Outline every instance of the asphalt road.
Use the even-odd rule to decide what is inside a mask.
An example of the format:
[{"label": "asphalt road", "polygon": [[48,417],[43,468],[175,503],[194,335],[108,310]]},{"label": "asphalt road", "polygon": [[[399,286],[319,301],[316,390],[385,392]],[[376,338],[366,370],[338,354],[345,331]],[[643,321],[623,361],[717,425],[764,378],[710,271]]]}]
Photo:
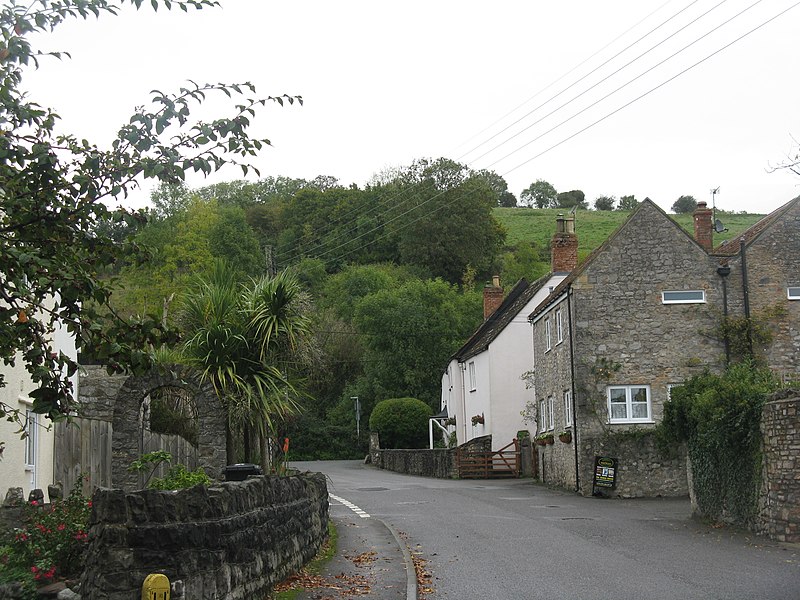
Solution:
[{"label": "asphalt road", "polygon": [[800,600],[800,545],[778,544],[742,531],[711,527],[690,518],[689,500],[675,499],[624,500],[583,498],[571,493],[550,490],[529,480],[484,481],[431,479],[382,471],[355,460],[293,463],[299,469],[326,473],[330,493],[389,523],[407,539],[410,549],[424,557],[433,576],[434,598],[495,600],[526,599],[702,600],[719,599]]}]

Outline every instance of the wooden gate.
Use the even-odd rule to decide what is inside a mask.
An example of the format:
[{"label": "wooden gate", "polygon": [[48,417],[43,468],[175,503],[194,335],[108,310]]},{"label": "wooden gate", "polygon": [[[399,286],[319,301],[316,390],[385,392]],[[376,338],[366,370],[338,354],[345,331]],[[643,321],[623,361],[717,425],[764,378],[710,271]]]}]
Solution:
[{"label": "wooden gate", "polygon": [[459,477],[465,479],[516,478],[520,476],[520,448],[518,439],[514,439],[511,443],[499,450],[486,452],[472,451],[465,450],[459,447],[456,456],[458,472]]}]

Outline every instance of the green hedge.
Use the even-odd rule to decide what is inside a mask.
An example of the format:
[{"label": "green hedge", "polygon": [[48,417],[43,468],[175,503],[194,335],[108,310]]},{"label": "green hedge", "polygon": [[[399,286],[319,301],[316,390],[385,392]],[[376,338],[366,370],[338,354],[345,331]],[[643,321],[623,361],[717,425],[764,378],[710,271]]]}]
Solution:
[{"label": "green hedge", "polygon": [[432,413],[430,407],[423,401],[413,398],[395,398],[381,401],[377,403],[370,416],[369,423],[371,430],[378,432],[381,447],[394,449],[399,448],[425,448],[428,440],[428,421]]}]

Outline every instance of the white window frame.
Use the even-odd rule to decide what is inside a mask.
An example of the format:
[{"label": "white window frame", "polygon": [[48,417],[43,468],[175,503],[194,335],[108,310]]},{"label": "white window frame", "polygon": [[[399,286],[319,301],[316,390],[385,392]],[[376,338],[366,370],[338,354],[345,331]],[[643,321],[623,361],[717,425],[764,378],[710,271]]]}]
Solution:
[{"label": "white window frame", "polygon": [[552,340],[551,323],[549,317],[544,320],[545,330],[545,339],[546,353],[552,349]]},{"label": "white window frame", "polygon": [[705,303],[706,299],[705,290],[667,290],[662,292],[662,304],[688,304]]},{"label": "white window frame", "polygon": [[[641,384],[631,384],[629,385],[616,385],[607,387],[607,400],[608,422],[611,424],[628,423],[652,423],[652,402],[650,386]],[[640,402],[633,403],[632,390],[644,389],[646,396],[646,407],[647,415],[644,417],[632,417],[634,404],[643,404]],[[624,390],[625,396],[625,418],[615,417],[614,419],[612,409],[612,392]],[[618,406],[622,403],[614,402],[613,404]]]},{"label": "white window frame", "polygon": [[470,391],[473,392],[477,390],[476,369],[475,365],[475,361],[470,361],[468,364]]},{"label": "white window frame", "polygon": [[554,396],[550,395],[547,400],[548,424],[548,430],[551,431],[554,429],[554,412],[555,414],[554,405]]},{"label": "white window frame", "polygon": [[547,415],[546,407],[547,405],[545,399],[541,399],[539,402],[539,431],[541,432],[546,431]]},{"label": "white window frame", "polygon": [[556,328],[556,334],[557,344],[563,343],[563,319],[562,310],[560,309],[555,312]]},{"label": "white window frame", "polygon": [[563,401],[565,417],[565,427],[569,427],[572,426],[572,397],[571,390],[565,390],[563,393]]},{"label": "white window frame", "polygon": [[787,296],[788,300],[800,300],[800,286],[788,286],[787,289]]},{"label": "white window frame", "polygon": [[30,409],[25,409],[25,426],[26,432],[24,454],[24,461],[25,469],[31,471],[35,469],[37,460],[38,415]]}]

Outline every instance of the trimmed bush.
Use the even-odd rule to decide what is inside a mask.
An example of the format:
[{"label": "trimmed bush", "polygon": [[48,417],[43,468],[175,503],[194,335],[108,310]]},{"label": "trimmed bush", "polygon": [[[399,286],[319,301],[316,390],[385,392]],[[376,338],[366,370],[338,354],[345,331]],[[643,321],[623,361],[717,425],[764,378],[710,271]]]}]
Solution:
[{"label": "trimmed bush", "polygon": [[425,448],[428,438],[428,420],[432,413],[430,407],[423,401],[413,398],[396,398],[384,400],[377,403],[370,416],[369,423],[371,431],[378,431],[381,447],[393,449],[402,448]]}]

